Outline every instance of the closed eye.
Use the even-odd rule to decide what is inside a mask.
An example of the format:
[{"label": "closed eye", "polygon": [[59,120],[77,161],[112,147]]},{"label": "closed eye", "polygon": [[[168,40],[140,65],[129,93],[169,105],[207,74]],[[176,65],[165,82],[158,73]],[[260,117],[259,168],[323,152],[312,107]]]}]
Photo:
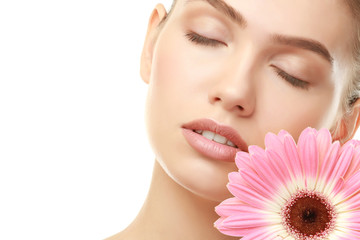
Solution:
[{"label": "closed eye", "polygon": [[206,46],[217,47],[221,45],[223,45],[227,46],[227,44],[218,40],[208,38],[191,31],[185,34],[185,35],[188,39],[190,41],[196,44],[202,45]]},{"label": "closed eye", "polygon": [[304,81],[290,75],[284,71],[275,66],[271,65],[271,67],[273,67],[278,76],[285,80],[295,87],[297,87],[303,89],[308,90],[309,86],[309,82]]}]

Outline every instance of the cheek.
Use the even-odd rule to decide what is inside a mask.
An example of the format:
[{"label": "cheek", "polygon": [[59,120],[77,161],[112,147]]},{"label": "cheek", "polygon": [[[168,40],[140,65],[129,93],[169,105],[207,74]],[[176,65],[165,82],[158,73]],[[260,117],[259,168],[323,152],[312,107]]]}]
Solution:
[{"label": "cheek", "polygon": [[180,178],[182,169],[188,169],[183,166],[184,161],[177,159],[177,156],[182,156],[181,149],[184,149],[184,143],[178,140],[182,137],[181,127],[194,111],[189,102],[194,100],[195,94],[191,93],[193,87],[188,83],[192,81],[189,78],[191,70],[183,47],[178,39],[174,38],[174,34],[163,34],[158,43],[154,54],[146,104],[146,118],[148,134],[151,145],[157,159],[168,174],[176,181]]},{"label": "cheek", "polygon": [[157,160],[169,176],[176,182],[183,187],[200,196],[215,201],[220,201],[231,196],[225,186],[228,181],[227,174],[237,169],[234,164],[218,162],[211,159],[207,159],[195,152],[186,142],[182,134],[181,125],[191,120],[207,116],[208,112],[206,84],[209,84],[209,77],[213,74],[208,66],[197,58],[192,57],[195,53],[189,49],[189,45],[181,41],[177,38],[172,37],[176,34],[171,34],[169,37],[165,36],[162,37],[155,52],[153,64],[148,91],[146,111],[146,117],[149,140]]},{"label": "cheek", "polygon": [[336,102],[330,99],[336,98],[331,90],[314,93],[296,89],[289,88],[281,90],[272,86],[268,86],[268,89],[274,89],[265,93],[265,89],[264,91],[261,105],[262,111],[260,109],[261,118],[267,119],[262,127],[264,135],[270,128],[272,132],[277,133],[282,129],[288,131],[296,140],[301,132],[307,127],[312,127],[318,129],[325,127],[329,127],[327,123],[335,118],[333,109],[336,108]]},{"label": "cheek", "polygon": [[182,33],[174,30],[174,32],[166,32],[159,40],[155,52],[151,74],[149,88],[149,95],[148,102],[151,102],[152,111],[161,114],[167,113],[167,116],[181,115],[176,118],[181,117],[188,120],[188,117],[194,118],[199,113],[198,109],[193,106],[197,103],[205,108],[204,103],[208,98],[208,94],[207,90],[214,79],[219,79],[219,72],[224,68],[219,61],[211,61],[209,55],[212,51],[196,46],[188,41]]},{"label": "cheek", "polygon": [[[186,95],[191,94],[191,98],[192,100],[200,98],[199,94],[203,93],[202,98],[206,93],[206,89],[211,81],[220,78],[224,70],[227,66],[226,57],[222,47],[216,48],[196,45],[195,43],[190,42],[181,30],[173,29],[175,30],[168,30],[162,35],[157,44],[156,53],[154,57],[154,66],[152,70],[152,78],[157,88],[165,89],[169,92],[170,90],[174,91],[179,95]],[[174,94],[170,93],[168,94],[174,97]]]},{"label": "cheek", "polygon": [[[177,38],[175,38],[174,34],[168,34],[159,39],[153,61],[153,65],[151,73],[149,91],[151,91],[154,99],[159,102],[160,105],[169,105],[176,104],[176,107],[181,107],[181,105],[175,103],[186,101],[187,98],[183,97],[192,92],[193,87],[191,83],[194,82],[191,74],[193,71],[194,66],[192,66],[187,56],[184,44]],[[169,106],[170,110],[173,109],[173,106]],[[178,109],[179,112],[182,109]]]}]

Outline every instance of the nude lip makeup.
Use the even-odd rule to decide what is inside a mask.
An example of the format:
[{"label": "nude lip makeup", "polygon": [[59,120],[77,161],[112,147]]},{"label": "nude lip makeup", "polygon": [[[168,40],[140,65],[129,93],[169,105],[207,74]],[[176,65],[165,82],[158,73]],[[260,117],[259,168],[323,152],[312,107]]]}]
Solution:
[{"label": "nude lip makeup", "polygon": [[235,156],[238,151],[248,151],[248,146],[242,139],[235,129],[229,126],[219,124],[213,120],[209,119],[200,119],[187,123],[182,126],[182,132],[185,138],[190,146],[201,154],[205,156],[216,160],[228,162],[235,162]]}]

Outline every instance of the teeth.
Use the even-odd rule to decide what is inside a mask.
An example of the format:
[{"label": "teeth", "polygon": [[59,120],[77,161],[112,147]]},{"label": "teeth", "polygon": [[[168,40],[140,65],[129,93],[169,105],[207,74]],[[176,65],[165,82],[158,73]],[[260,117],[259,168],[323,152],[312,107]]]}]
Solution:
[{"label": "teeth", "polygon": [[210,140],[214,141],[218,143],[227,145],[233,147],[237,148],[237,146],[232,142],[225,137],[210,131],[194,130],[196,133],[200,134],[206,138]]},{"label": "teeth", "polygon": [[213,139],[215,135],[216,134],[210,131],[203,131],[202,136],[203,136],[208,139],[210,140],[214,140]]},{"label": "teeth", "polygon": [[234,147],[236,147],[236,145],[229,140],[225,143],[228,145]]},{"label": "teeth", "polygon": [[213,141],[223,144],[225,144],[227,142],[227,138],[224,137],[218,134],[215,134]]}]

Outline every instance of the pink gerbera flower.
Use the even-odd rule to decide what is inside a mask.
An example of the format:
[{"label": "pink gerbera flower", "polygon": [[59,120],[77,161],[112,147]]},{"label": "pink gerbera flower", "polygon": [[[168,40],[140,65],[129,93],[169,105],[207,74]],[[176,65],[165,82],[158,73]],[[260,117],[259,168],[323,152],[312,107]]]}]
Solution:
[{"label": "pink gerbera flower", "polygon": [[338,141],[333,142],[329,131],[325,129],[318,131],[308,127],[301,133],[297,145],[289,133],[282,131],[277,135],[270,133],[265,136],[265,150],[257,146],[249,146],[249,153],[239,152],[236,157],[236,164],[240,171],[229,174],[228,190],[236,197],[223,201],[215,210],[220,217],[215,223],[215,227],[227,235],[243,237],[242,240],[281,239],[301,239],[305,240],[316,239],[360,239],[360,170],[360,142],[352,139],[341,147]]}]

